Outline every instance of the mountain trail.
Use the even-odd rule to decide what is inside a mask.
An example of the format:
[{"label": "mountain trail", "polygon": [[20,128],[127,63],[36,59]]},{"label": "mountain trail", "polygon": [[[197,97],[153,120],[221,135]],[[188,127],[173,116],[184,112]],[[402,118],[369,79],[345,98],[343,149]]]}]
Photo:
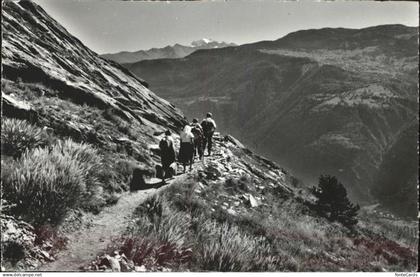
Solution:
[{"label": "mountain trail", "polygon": [[[132,219],[134,210],[149,197],[158,193],[173,184],[181,182],[186,179],[202,170],[208,165],[213,163],[222,164],[224,159],[222,152],[221,139],[219,134],[215,134],[214,139],[214,150],[212,156],[205,156],[203,160],[199,161],[195,160],[192,171],[187,170],[184,174],[181,170],[175,177],[167,180],[167,184],[158,188],[153,188],[131,192],[126,192],[121,196],[116,204],[105,208],[98,215],[88,214],[86,218],[82,220],[85,224],[80,228],[74,231],[67,233],[68,243],[67,248],[58,254],[55,261],[41,265],[38,269],[40,271],[79,271],[93,260],[99,255],[105,252],[107,247],[112,241],[113,238],[117,238],[123,234]],[[158,180],[154,178],[148,181],[154,183]]]},{"label": "mountain trail", "polygon": [[38,269],[41,271],[78,271],[92,260],[99,254],[104,252],[108,244],[115,238],[121,235],[125,231],[135,209],[150,196],[155,194],[169,186],[176,181],[184,179],[188,173],[178,175],[174,178],[167,180],[167,184],[158,188],[154,188],[132,192],[125,192],[120,198],[116,204],[105,208],[98,215],[89,215],[91,218],[91,223],[87,226],[70,233],[66,235],[69,242],[66,249],[59,253],[55,261],[43,265]]}]

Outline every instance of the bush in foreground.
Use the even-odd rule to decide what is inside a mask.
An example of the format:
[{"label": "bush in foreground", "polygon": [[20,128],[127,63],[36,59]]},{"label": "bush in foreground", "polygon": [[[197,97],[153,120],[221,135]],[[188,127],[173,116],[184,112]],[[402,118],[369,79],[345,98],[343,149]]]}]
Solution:
[{"label": "bush in foreground", "polygon": [[229,226],[227,223],[221,224],[211,220],[203,220],[200,225],[201,227],[197,235],[197,242],[196,249],[199,251],[195,257],[197,263],[201,269],[211,271],[273,271],[280,268],[280,257],[275,257],[271,255],[271,250],[265,238],[260,236],[251,236],[242,232],[237,226]]},{"label": "bush in foreground", "polygon": [[3,155],[11,156],[16,158],[21,156],[25,151],[26,149],[30,149],[46,145],[48,141],[48,136],[44,130],[38,127],[31,124],[24,120],[5,118],[3,117],[1,127],[1,147]]},{"label": "bush in foreground", "polygon": [[[120,242],[120,249],[133,260],[136,265],[145,265],[149,270],[153,268],[149,262],[155,259],[157,253],[166,258],[153,265],[171,266],[173,270],[181,269],[187,266],[191,269],[201,271],[272,271],[281,269],[285,267],[283,258],[279,256],[274,256],[268,241],[263,236],[255,236],[248,234],[236,226],[228,223],[222,223],[209,218],[205,215],[197,212],[202,210],[190,209],[176,204],[173,196],[185,197],[183,202],[188,202],[190,188],[188,184],[169,188],[165,194],[158,197],[151,197],[138,207],[135,214],[137,218],[136,223],[130,230],[128,235]],[[112,250],[119,249],[114,244]]]},{"label": "bush in foreground", "polygon": [[25,152],[15,164],[14,167],[7,170],[8,174],[2,176],[4,192],[4,197],[16,205],[11,211],[15,215],[20,216],[27,221],[36,225],[47,223],[56,224],[62,219],[68,209],[77,207],[80,203],[81,197],[86,190],[86,183],[94,181],[94,176],[91,175],[91,170],[97,166],[98,160],[95,150],[89,146],[75,143],[69,140],[62,143],[59,143],[51,147],[51,149],[39,148],[33,149]]}]

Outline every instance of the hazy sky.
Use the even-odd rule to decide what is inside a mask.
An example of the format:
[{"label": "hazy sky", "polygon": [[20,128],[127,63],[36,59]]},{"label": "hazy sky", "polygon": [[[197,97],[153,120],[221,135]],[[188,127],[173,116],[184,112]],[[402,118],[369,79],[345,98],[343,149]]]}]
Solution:
[{"label": "hazy sky", "polygon": [[275,40],[295,30],[329,27],[337,27],[358,28],[383,24],[393,24],[398,23],[411,26],[418,26],[418,4],[414,2],[396,2],[340,1],[329,2],[297,1],[290,2],[274,1],[237,1],[160,2],[93,0],[34,0],[39,4],[71,33],[77,37],[93,50],[99,53],[117,52],[126,50],[131,51],[160,47],[177,43],[187,45],[194,40],[206,38],[241,44],[264,40]]}]

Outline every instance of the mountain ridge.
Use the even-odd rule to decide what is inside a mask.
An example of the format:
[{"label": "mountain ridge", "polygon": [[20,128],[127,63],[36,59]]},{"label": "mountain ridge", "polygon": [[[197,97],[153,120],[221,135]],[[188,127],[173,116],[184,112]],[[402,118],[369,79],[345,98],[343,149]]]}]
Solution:
[{"label": "mountain ridge", "polygon": [[122,51],[115,53],[106,53],[101,55],[101,57],[120,63],[130,63],[137,62],[143,60],[157,59],[168,58],[182,58],[198,50],[203,49],[207,49],[222,48],[226,47],[235,46],[236,44],[232,43],[220,42],[209,39],[203,38],[203,39],[194,41],[189,45],[182,45],[177,43],[173,45],[169,45],[161,48],[151,48],[147,50],[129,51]]}]

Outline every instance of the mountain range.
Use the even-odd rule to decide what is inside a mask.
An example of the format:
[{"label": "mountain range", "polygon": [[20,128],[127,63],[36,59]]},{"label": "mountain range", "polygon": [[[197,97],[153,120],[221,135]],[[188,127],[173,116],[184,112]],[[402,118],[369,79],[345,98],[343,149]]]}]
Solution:
[{"label": "mountain range", "polygon": [[376,181],[375,177],[387,151],[402,129],[418,120],[418,27],[409,27],[401,25],[383,25],[361,29],[329,28],[298,31],[274,41],[265,41],[222,49],[200,50],[182,59],[164,59],[144,61],[124,65],[127,69],[147,80],[154,91],[182,109],[189,118],[202,117],[208,111],[212,111],[222,131],[228,130],[255,150],[291,169],[307,183],[311,183],[321,172],[339,176],[350,190],[353,198],[362,201],[375,201],[371,191]]},{"label": "mountain range", "polygon": [[192,53],[197,50],[204,49],[215,49],[227,47],[232,46],[237,46],[233,43],[219,42],[205,38],[191,42],[191,45],[187,45],[175,44],[171,46],[167,46],[162,48],[152,48],[148,50],[141,50],[133,52],[124,51],[116,53],[111,53],[100,55],[103,57],[110,60],[120,63],[132,63],[145,60],[168,58],[182,58]]}]

